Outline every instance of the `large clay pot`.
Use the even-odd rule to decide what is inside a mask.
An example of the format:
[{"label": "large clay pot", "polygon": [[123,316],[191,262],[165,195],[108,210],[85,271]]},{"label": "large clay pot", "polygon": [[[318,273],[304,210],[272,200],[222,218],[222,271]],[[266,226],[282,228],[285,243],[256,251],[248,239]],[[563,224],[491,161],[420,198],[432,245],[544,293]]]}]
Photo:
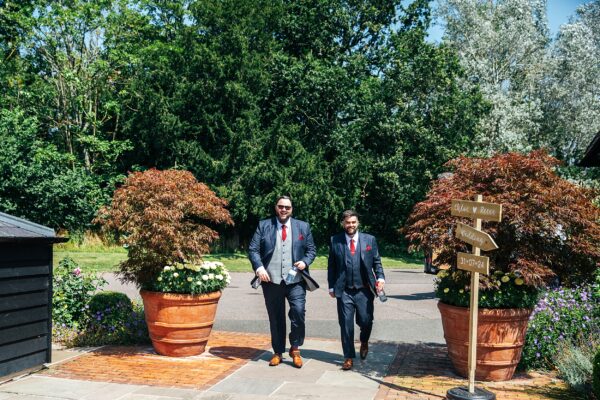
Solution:
[{"label": "large clay pot", "polygon": [[198,355],[204,352],[213,324],[218,302],[221,296],[221,291],[198,295],[177,294],[145,291],[139,291],[143,300],[146,321],[154,349],[158,354],[175,357],[182,357]]},{"label": "large clay pot", "polygon": [[[485,309],[479,309],[478,318],[476,374],[474,379],[484,381],[503,381],[511,379],[520,360],[531,309]],[[450,358],[458,374],[464,377],[468,377],[469,308],[463,307],[457,307],[438,302],[438,307],[441,313],[444,333]]]}]

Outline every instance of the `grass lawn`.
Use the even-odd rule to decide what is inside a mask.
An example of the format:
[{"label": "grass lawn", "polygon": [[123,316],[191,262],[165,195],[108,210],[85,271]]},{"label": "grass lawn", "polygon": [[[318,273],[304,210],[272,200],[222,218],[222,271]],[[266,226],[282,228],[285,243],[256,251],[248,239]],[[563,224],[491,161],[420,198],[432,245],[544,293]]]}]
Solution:
[{"label": "grass lawn", "polygon": [[[118,270],[118,263],[126,258],[127,254],[124,249],[117,247],[87,246],[76,248],[72,247],[66,248],[61,248],[58,245],[54,252],[54,264],[56,265],[62,259],[66,257],[71,257],[82,268],[84,272],[109,272]],[[251,271],[251,267],[247,257],[246,253],[237,252],[226,254],[213,254],[205,256],[204,259],[208,261],[222,261],[230,272],[247,272]],[[405,269],[417,268],[422,268],[423,264],[421,259],[407,255],[399,257],[382,257],[382,261],[384,268]],[[311,265],[311,269],[327,269],[327,254],[322,254],[317,256],[314,263]]]}]

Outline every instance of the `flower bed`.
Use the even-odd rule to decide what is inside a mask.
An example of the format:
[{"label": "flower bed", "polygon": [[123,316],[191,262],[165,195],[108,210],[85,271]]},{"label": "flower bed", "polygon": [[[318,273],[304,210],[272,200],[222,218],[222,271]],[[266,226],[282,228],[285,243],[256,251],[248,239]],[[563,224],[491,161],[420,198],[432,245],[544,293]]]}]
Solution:
[{"label": "flower bed", "polygon": [[230,283],[231,279],[229,273],[221,262],[192,262],[186,261],[182,263],[178,262],[165,266],[156,279],[145,286],[144,289],[152,291],[168,293],[174,293],[197,294],[215,292],[223,289]]},{"label": "flower bed", "polygon": [[[538,298],[539,292],[537,288],[525,285],[524,281],[518,272],[505,273],[501,271],[495,271],[490,277],[487,288],[479,290],[479,307],[492,309],[503,308],[532,308],[536,303]],[[470,299],[470,274],[465,271],[457,270],[443,270],[438,273],[435,281],[436,289],[436,295],[443,303],[461,307],[468,307]]]},{"label": "flower bed", "polygon": [[598,338],[600,334],[600,299],[597,294],[598,290],[597,284],[593,285],[571,288],[560,288],[548,291],[543,295],[531,316],[520,366],[526,369],[553,369],[555,365],[555,358],[558,350],[562,343],[568,341],[574,344],[590,342]]}]

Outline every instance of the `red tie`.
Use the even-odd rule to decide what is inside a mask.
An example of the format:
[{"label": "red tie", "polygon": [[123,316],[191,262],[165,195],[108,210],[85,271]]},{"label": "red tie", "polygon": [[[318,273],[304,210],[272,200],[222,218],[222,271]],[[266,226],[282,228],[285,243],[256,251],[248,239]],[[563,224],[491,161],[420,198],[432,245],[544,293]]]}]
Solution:
[{"label": "red tie", "polygon": [[350,249],[351,255],[355,255],[355,250],[356,252],[355,247],[354,240],[352,239],[351,238],[350,245]]},{"label": "red tie", "polygon": [[287,226],[286,225],[282,225],[282,241],[285,241],[287,237],[287,233],[286,230]]}]

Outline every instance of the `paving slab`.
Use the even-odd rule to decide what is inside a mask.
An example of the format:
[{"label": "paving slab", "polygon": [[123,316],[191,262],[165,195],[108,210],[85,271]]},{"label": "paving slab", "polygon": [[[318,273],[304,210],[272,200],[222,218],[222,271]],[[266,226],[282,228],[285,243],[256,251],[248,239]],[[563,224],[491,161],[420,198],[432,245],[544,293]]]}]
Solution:
[{"label": "paving slab", "polygon": [[361,374],[353,373],[346,371],[335,371],[326,371],[316,383],[322,385],[329,385],[347,388],[358,388],[376,391],[380,383]]},{"label": "paving slab", "polygon": [[301,385],[295,383],[285,383],[272,395],[291,399],[300,399],[339,400],[345,398],[355,400],[372,400],[376,392],[375,390],[356,387],[348,387],[334,386],[327,384]]},{"label": "paving slab", "polygon": [[44,396],[30,395],[24,395],[18,394],[7,398],[7,400],[59,400],[62,398]]},{"label": "paving slab", "polygon": [[139,395],[171,397],[180,400],[194,400],[204,393],[203,391],[189,389],[169,388],[165,387],[149,386],[140,386],[138,390],[136,390],[134,394]]},{"label": "paving slab", "polygon": [[218,392],[240,394],[247,394],[267,396],[276,391],[281,386],[282,381],[275,379],[271,379],[271,376],[260,378],[251,378],[240,376],[234,373],[233,375],[227,378],[210,388],[210,392]]},{"label": "paving slab", "polygon": [[79,384],[68,379],[60,379],[50,378],[38,375],[33,375],[0,386],[0,392],[27,395],[57,397],[63,399],[68,399],[79,400],[95,393],[100,393],[107,388],[107,383],[103,382],[87,382],[79,381]]}]

